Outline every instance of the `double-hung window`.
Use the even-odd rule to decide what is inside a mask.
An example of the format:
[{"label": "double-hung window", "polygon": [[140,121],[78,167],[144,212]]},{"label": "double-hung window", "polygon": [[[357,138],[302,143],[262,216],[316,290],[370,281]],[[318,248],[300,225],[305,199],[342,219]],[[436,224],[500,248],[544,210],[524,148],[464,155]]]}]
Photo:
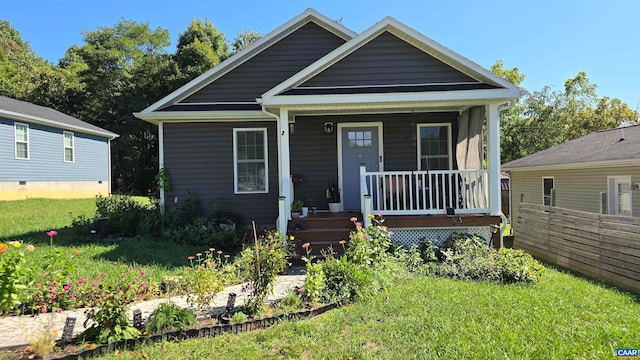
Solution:
[{"label": "double-hung window", "polygon": [[64,131],[63,134],[64,157],[64,162],[74,162],[74,133],[72,132]]},{"label": "double-hung window", "polygon": [[451,150],[451,124],[433,124],[419,124],[417,128],[418,134],[417,144],[418,156],[418,170],[450,170],[452,165]]},{"label": "double-hung window", "polygon": [[255,193],[268,193],[268,173],[267,132],[267,128],[237,128],[233,130],[234,153],[234,190],[236,194]]},{"label": "double-hung window", "polygon": [[29,159],[29,125],[20,123],[15,123],[15,159]]}]

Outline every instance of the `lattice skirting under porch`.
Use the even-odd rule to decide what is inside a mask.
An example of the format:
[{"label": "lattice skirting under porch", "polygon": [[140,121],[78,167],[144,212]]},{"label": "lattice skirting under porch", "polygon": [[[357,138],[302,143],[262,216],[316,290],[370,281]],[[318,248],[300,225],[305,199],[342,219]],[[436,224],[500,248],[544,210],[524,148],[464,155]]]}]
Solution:
[{"label": "lattice skirting under porch", "polygon": [[395,242],[409,246],[414,245],[418,245],[422,242],[427,241],[431,241],[434,245],[439,246],[454,232],[476,234],[484,238],[488,245],[491,238],[491,234],[490,227],[486,226],[482,226],[480,227],[466,227],[444,228],[390,228],[395,234],[391,237]]}]

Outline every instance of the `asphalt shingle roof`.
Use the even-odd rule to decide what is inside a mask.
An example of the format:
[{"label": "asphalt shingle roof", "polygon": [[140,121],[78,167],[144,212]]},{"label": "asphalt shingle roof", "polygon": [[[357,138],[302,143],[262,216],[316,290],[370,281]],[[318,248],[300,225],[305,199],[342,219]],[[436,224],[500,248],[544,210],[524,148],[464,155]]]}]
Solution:
[{"label": "asphalt shingle roof", "polygon": [[27,102],[3,96],[0,96],[0,117],[3,117],[3,112],[9,112],[14,113],[18,116],[25,116],[24,121],[28,122],[30,118],[35,117],[41,120],[36,122],[44,123],[55,128],[71,129],[82,132],[83,130],[89,133],[101,135],[112,138],[119,136],[114,133],[83,121],[58,111],[51,108],[42,106]]},{"label": "asphalt shingle roof", "polygon": [[640,125],[635,125],[616,129],[598,131],[553,147],[507,163],[501,166],[504,170],[508,170],[526,167],[575,164],[597,162],[628,160],[640,160]]}]

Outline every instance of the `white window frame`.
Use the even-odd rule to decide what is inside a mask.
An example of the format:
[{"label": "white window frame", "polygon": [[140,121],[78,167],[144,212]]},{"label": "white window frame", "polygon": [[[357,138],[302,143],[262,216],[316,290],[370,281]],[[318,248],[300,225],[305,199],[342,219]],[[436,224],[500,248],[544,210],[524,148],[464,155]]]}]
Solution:
[{"label": "white window frame", "polygon": [[[269,172],[268,149],[268,144],[267,127],[263,128],[233,128],[233,150],[234,172],[234,194],[252,194],[269,193]],[[264,138],[263,144],[264,148],[263,152],[264,154],[264,164],[265,172],[264,177],[265,188],[264,190],[248,191],[243,191],[238,188],[238,151],[237,147],[238,143],[237,134],[240,132],[247,132],[250,131],[262,131]]]},{"label": "white window frame", "polygon": [[545,180],[552,180],[552,185],[551,190],[552,190],[555,189],[555,178],[552,176],[544,176],[543,175],[541,184],[542,188],[542,204],[545,206],[550,206],[551,204],[552,196],[552,192],[550,191],[549,195],[548,196],[549,200],[549,204],[545,204],[545,198],[546,200],[547,196],[545,193],[545,185],[544,187]]},{"label": "white window frame", "polygon": [[[73,132],[69,131],[63,131],[63,161],[67,163],[71,163],[75,162],[75,137]],[[70,145],[71,153],[71,160],[67,160],[66,157],[66,149],[68,148],[66,145],[66,138],[67,134],[71,136],[71,147]]]},{"label": "white window frame", "polygon": [[[30,124],[14,122],[14,150],[15,159],[20,160],[29,160],[30,158],[30,145],[29,140],[30,136],[29,132],[29,125]],[[17,133],[18,126],[24,126],[26,129],[26,141],[20,140],[18,140]],[[18,143],[22,143],[26,144],[27,149],[26,153],[26,157],[19,157],[18,154]]]},{"label": "white window frame", "polygon": [[420,168],[422,164],[421,141],[421,128],[428,127],[447,127],[447,135],[448,167],[447,171],[453,169],[452,156],[452,132],[451,123],[421,123],[417,125],[417,134],[416,138],[417,152],[417,170],[429,170]]},{"label": "white window frame", "polygon": [[[609,214],[613,215],[626,216],[633,216],[633,185],[632,181],[631,176],[607,176],[607,188],[608,186],[607,194]],[[618,183],[625,183],[629,184],[629,213],[620,213],[619,208],[618,193],[616,185]]]}]

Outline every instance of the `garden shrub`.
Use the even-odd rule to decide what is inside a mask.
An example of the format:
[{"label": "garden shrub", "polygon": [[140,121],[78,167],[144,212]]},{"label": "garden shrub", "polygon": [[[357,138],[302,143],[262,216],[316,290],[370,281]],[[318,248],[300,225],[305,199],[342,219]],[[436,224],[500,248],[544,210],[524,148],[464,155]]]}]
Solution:
[{"label": "garden shrub", "polygon": [[373,294],[381,288],[375,281],[370,268],[348,261],[347,257],[343,256],[339,259],[329,258],[322,262],[322,270],[324,274],[326,284],[323,295],[326,301],[345,304],[367,296]]},{"label": "garden shrub", "polygon": [[190,293],[187,299],[191,305],[196,305],[203,309],[207,308],[213,300],[216,294],[223,290],[224,286],[236,281],[236,270],[233,264],[228,263],[229,255],[223,255],[221,251],[211,248],[204,253],[206,254],[199,253],[188,257],[191,266],[185,270],[184,277],[186,287]]},{"label": "garden shrub", "polygon": [[501,248],[495,256],[497,266],[500,271],[502,282],[506,283],[523,282],[527,283],[531,282],[535,282],[544,274],[545,268],[529,254],[521,250],[505,248]]},{"label": "garden shrub", "polygon": [[189,326],[193,325],[196,321],[195,313],[189,309],[183,308],[174,303],[169,302],[160,304],[152,313],[146,325],[146,330],[151,333],[154,332],[159,333],[167,329],[185,329]]},{"label": "garden shrub", "polygon": [[254,236],[254,243],[244,248],[240,255],[239,266],[242,274],[249,283],[250,296],[256,298],[257,300],[264,301],[267,295],[273,291],[273,285],[277,277],[287,267],[287,253],[284,236],[278,232],[271,231],[259,236]]},{"label": "garden shrub", "polygon": [[113,195],[108,197],[96,196],[96,218],[108,218],[95,224],[96,228],[95,230],[104,235],[135,236],[139,233],[138,225],[148,212],[153,211],[153,205],[145,205],[138,202],[130,196]]},{"label": "garden shrub", "polygon": [[86,320],[83,325],[87,328],[81,335],[83,341],[93,341],[99,343],[111,343],[126,339],[135,339],[140,335],[140,331],[129,322],[127,305],[135,294],[133,289],[125,284],[121,284],[121,286],[102,289],[99,296],[96,300],[95,304],[97,308],[93,308],[88,311]]}]

